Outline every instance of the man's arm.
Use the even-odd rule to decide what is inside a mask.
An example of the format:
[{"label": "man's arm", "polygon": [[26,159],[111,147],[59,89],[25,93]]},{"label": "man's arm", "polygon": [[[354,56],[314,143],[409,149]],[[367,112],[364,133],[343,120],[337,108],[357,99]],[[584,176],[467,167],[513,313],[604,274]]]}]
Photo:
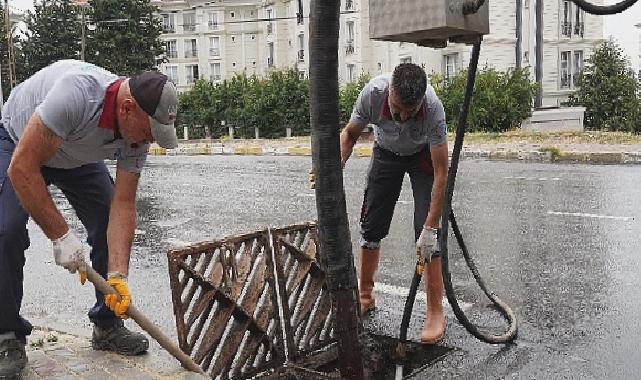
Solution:
[{"label": "man's arm", "polygon": [[345,128],[341,132],[340,137],[340,141],[341,161],[343,168],[346,162],[352,154],[353,148],[361,134],[363,129],[359,124],[353,122],[349,122]]},{"label": "man's arm", "polygon": [[58,239],[66,233],[69,229],[68,225],[56,207],[49,193],[40,169],[55,153],[60,146],[63,140],[46,127],[38,115],[34,114],[30,119],[26,128],[14,152],[8,171],[9,177],[22,206],[41,228],[47,237],[52,240]]},{"label": "man's arm", "polygon": [[430,146],[432,163],[434,170],[434,180],[431,195],[431,199],[429,211],[424,225],[433,228],[438,228],[445,197],[445,191],[447,179],[448,167],[448,146],[447,141],[445,143],[435,146]]},{"label": "man's arm", "polygon": [[134,236],[136,220],[136,194],[139,178],[139,174],[126,171],[118,167],[116,174],[116,178],[113,198],[110,210],[107,234],[107,238],[109,250],[109,257],[108,272],[118,272],[128,276],[130,253]]}]

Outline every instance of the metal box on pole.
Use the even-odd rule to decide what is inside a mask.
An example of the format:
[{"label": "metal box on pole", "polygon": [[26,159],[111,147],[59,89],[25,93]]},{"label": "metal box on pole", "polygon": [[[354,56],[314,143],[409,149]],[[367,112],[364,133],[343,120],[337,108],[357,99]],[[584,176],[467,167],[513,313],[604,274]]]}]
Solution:
[{"label": "metal box on pole", "polygon": [[438,47],[446,47],[448,42],[472,43],[481,35],[489,33],[489,23],[488,0],[475,13],[463,15],[463,5],[467,2],[459,0],[369,0],[370,38],[378,40],[415,43],[421,46]]}]

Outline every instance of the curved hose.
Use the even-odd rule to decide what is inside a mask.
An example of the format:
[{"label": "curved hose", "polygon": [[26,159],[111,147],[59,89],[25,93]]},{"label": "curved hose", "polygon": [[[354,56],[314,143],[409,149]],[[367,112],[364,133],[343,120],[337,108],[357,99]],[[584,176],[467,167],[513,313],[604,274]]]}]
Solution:
[{"label": "curved hose", "polygon": [[[494,293],[489,291],[482,279],[474,262],[470,256],[451,208],[454,188],[465,131],[468,114],[477,70],[481,42],[480,37],[478,41],[474,43],[468,71],[468,75],[464,100],[460,114],[447,182],[446,197],[442,215],[441,226],[442,232],[439,236],[439,246],[441,255],[442,271],[446,295],[455,315],[461,324],[476,338],[487,343],[506,343],[516,339],[518,324],[514,313],[509,306],[497,297]],[[480,331],[465,315],[458,303],[453,287],[449,267],[447,246],[448,228],[448,222],[452,222],[452,228],[467,264],[477,283],[486,295],[504,316],[509,324],[508,330],[503,335],[493,335]]]},{"label": "curved hose", "polygon": [[[580,8],[586,12],[595,15],[610,15],[620,13],[632,6],[638,0],[623,0],[615,4],[609,5],[596,5],[584,0],[571,0]],[[466,15],[476,13],[484,3],[486,0],[478,0],[474,1],[468,1],[463,4],[463,14]]]}]

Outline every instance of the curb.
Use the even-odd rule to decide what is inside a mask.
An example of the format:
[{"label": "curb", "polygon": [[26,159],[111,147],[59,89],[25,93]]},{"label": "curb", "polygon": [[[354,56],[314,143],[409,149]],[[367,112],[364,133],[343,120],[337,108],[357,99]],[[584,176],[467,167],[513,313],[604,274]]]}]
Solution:
[{"label": "curb", "polygon": [[[500,149],[492,150],[464,149],[461,153],[461,159],[539,162],[567,163],[612,164],[641,164],[641,152],[637,151],[627,152],[594,152],[572,151],[562,151],[558,149],[525,151]],[[311,156],[311,146],[268,146],[248,145],[230,146],[206,144],[198,145],[188,144],[182,145],[175,149],[165,149],[153,144],[149,151],[149,155],[160,156],[165,155],[170,156],[225,155],[264,156]],[[352,154],[357,157],[372,157],[372,146],[355,146]]]}]

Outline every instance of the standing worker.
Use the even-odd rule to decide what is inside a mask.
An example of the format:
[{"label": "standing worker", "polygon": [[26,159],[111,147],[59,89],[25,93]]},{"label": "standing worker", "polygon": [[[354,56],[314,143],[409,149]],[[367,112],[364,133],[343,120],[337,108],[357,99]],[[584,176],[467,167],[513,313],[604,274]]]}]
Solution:
[{"label": "standing worker", "polygon": [[365,126],[373,123],[375,140],[361,212],[361,236],[359,253],[360,267],[360,306],[362,315],[375,307],[374,286],[374,276],[378,268],[381,240],[387,236],[395,207],[401,190],[405,173],[409,173],[414,197],[414,228],[417,251],[430,262],[424,271],[428,305],[426,318],[421,333],[421,343],[436,344],[444,336],[446,324],[442,302],[444,285],[441,270],[441,262],[437,252],[437,232],[444,202],[448,164],[447,131],[444,109],[433,88],[428,84],[425,72],[421,67],[410,63],[404,63],[397,66],[392,74],[382,75],[374,78],[363,88],[356,102],[349,122],[340,135],[341,160],[344,166]]},{"label": "standing worker", "polygon": [[[18,376],[27,363],[25,348],[26,339],[33,326],[20,315],[23,287],[24,251],[30,246],[26,224],[30,215],[52,242],[55,263],[74,273],[78,271],[83,285],[86,277],[87,250],[56,207],[47,189],[47,185],[55,185],[63,192],[87,231],[92,265],[120,295],[120,301],[113,295],[105,296],[96,291],[96,303],[87,313],[94,326],[91,342],[94,349],[111,351],[125,355],[136,355],[147,351],[149,342],[146,337],[125,328],[123,323],[131,298],[127,283],[130,254],[136,222],[136,194],[140,173],[146,161],[149,144],[154,141],[164,148],[176,148],[177,140],[173,124],[176,116],[176,89],[166,76],[156,71],[145,71],[131,78],[122,78],[92,64],[74,60],[62,60],[44,68],[13,89],[8,100],[2,109],[2,123],[0,127],[0,293],[3,297],[0,306],[0,378]],[[117,160],[115,183],[103,159]]]}]

